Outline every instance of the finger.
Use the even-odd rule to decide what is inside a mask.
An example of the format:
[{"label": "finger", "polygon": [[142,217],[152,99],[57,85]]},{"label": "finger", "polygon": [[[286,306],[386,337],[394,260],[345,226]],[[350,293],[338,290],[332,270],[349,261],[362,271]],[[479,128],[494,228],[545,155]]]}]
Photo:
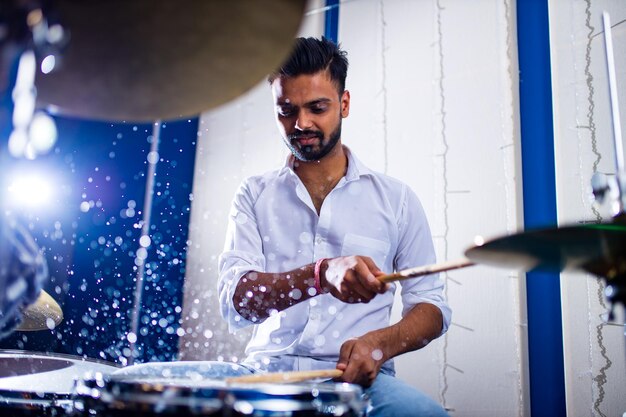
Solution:
[{"label": "finger", "polygon": [[362,369],[364,362],[364,357],[359,349],[359,339],[351,339],[343,343],[340,353],[340,359],[337,367],[344,371],[343,372],[341,379],[345,382],[361,384],[367,384],[366,379],[368,378],[363,374]]},{"label": "finger", "polygon": [[356,265],[354,270],[356,275],[364,289],[371,293],[371,297],[374,297],[378,293],[384,292],[384,283],[377,279],[371,271],[366,262],[362,262]]},{"label": "finger", "polygon": [[345,368],[343,371],[342,380],[346,382],[353,383],[361,383],[362,377],[360,370],[362,363],[362,359],[358,353],[357,348],[356,350],[355,345],[353,345]]},{"label": "finger", "polygon": [[343,382],[342,376],[343,378],[343,373],[345,370],[347,366],[347,364],[346,363],[338,362],[336,365],[336,369],[342,371],[342,374],[339,376],[332,379],[333,381],[338,382]]},{"label": "finger", "polygon": [[377,294],[375,292],[365,286],[363,282],[364,278],[360,276],[358,271],[349,271],[346,275],[343,288],[344,292],[347,296],[349,302],[368,302]]},{"label": "finger", "polygon": [[373,260],[372,258],[363,255],[362,259],[366,264],[372,273],[372,274],[377,275],[381,275],[379,274],[383,273]]},{"label": "finger", "polygon": [[337,364],[337,369],[344,370],[347,368],[350,357],[355,344],[355,339],[348,339],[341,345],[339,354],[339,358]]},{"label": "finger", "polygon": [[380,281],[380,277],[388,275],[387,273],[381,271],[378,273],[374,274],[378,281],[379,280],[382,284],[383,282],[382,290],[378,292],[380,293],[378,294],[382,294],[390,290],[391,286],[391,283],[387,282]]},{"label": "finger", "polygon": [[363,257],[363,261],[367,266],[373,276],[375,282],[372,282],[373,286],[373,290],[378,293],[381,294],[390,289],[390,285],[381,281],[376,278],[387,274],[380,270],[373,260],[369,257]]},{"label": "finger", "polygon": [[351,285],[341,282],[339,289],[331,289],[330,293],[336,298],[341,301],[346,303],[353,304],[363,302],[363,297],[351,290]]}]

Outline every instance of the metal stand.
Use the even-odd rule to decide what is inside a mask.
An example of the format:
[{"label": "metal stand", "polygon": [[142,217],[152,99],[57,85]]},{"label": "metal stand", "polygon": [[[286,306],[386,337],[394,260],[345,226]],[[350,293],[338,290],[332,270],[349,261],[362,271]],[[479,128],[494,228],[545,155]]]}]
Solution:
[{"label": "metal stand", "polygon": [[134,302],[132,319],[130,331],[127,335],[127,339],[130,345],[130,353],[127,364],[131,366],[138,355],[136,344],[139,334],[139,324],[141,308],[145,267],[145,263],[148,254],[147,250],[151,243],[149,235],[153,197],[154,193],[154,180],[158,158],[152,158],[151,155],[158,155],[158,148],[160,139],[161,121],[157,120],[153,125],[152,139],[148,163],[148,170],[146,180],[146,184],[143,209],[142,226],[136,258],[137,273],[134,297]]},{"label": "metal stand", "polygon": [[[605,11],[602,15],[604,32],[606,59],[611,108],[612,126],[616,168],[616,174],[612,183],[606,182],[605,191],[598,194],[594,187],[594,195],[602,195],[612,187],[614,192],[614,198],[611,202],[615,220],[622,223],[626,217],[624,210],[624,191],[626,183],[626,173],[624,169],[624,151],[622,143],[622,136],[620,119],[619,104],[617,93],[617,83],[616,79],[611,26],[609,13]],[[613,311],[616,304],[620,304],[626,309],[626,273],[621,272],[614,276],[605,277],[607,281],[607,286],[605,290],[606,297],[610,304],[610,309],[609,320],[613,320],[614,316]],[[626,324],[625,322],[624,334],[626,347]],[[594,182],[592,179],[592,187]]]}]

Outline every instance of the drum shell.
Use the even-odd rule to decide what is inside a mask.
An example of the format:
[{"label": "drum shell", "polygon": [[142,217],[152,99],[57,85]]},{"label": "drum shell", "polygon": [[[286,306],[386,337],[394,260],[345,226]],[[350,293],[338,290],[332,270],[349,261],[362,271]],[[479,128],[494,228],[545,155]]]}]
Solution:
[{"label": "drum shell", "polygon": [[95,415],[103,417],[152,416],[156,417],[171,416],[221,416],[286,417],[333,416],[352,417],[363,416],[367,403],[363,398],[360,387],[348,384],[323,383],[319,384],[265,384],[227,385],[221,381],[202,381],[197,383],[181,380],[137,380],[113,377],[78,381],[74,401],[74,409],[77,415],[86,417]]},{"label": "drum shell", "polygon": [[35,393],[21,392],[6,390],[0,390],[0,415],[5,415],[15,417],[70,417],[74,416],[74,403],[71,394],[41,393]]}]

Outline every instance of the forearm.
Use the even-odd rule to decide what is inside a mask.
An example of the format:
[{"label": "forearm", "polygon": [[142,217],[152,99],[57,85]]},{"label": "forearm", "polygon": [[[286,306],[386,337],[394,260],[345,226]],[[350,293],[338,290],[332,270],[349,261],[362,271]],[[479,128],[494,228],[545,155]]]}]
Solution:
[{"label": "forearm", "polygon": [[[315,262],[288,272],[276,273],[248,272],[238,283],[233,296],[234,306],[238,313],[250,321],[262,320],[268,317],[273,310],[280,311],[317,295],[319,291],[315,289]],[[388,290],[388,285],[378,280],[375,276],[384,274],[369,257],[348,256],[328,259],[322,259],[320,263],[319,280],[320,289],[340,300],[349,303],[369,302],[373,297]]]},{"label": "forearm", "polygon": [[440,335],[443,324],[443,318],[440,310],[437,306],[427,303],[419,303],[411,310],[397,323],[388,327],[370,332],[370,335],[379,341],[380,347],[384,361],[391,359],[401,354],[419,349],[425,346]]},{"label": "forearm", "polygon": [[291,306],[308,299],[316,295],[314,272],[315,264],[309,264],[291,271],[279,273],[250,272],[243,276],[236,287],[233,297],[234,306],[238,313],[248,320],[255,321],[266,319],[272,310],[281,311]]}]

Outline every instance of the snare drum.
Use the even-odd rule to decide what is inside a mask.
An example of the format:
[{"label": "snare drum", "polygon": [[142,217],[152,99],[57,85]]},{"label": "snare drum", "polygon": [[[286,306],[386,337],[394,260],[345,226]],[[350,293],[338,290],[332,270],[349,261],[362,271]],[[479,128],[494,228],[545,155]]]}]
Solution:
[{"label": "snare drum", "polygon": [[0,415],[21,416],[62,416],[71,415],[72,409],[72,396],[75,380],[79,378],[84,378],[86,374],[99,375],[108,374],[119,368],[113,364],[66,355],[7,350],[0,350]]},{"label": "snare drum", "polygon": [[[118,373],[77,382],[75,408],[82,411],[82,416],[116,417],[127,416],[195,416],[212,417],[224,416],[285,417],[289,416],[300,417],[320,416],[355,417],[364,415],[367,403],[363,398],[361,388],[350,384],[329,382],[305,384],[227,384],[223,380],[198,378],[195,372],[191,378],[180,373],[182,363],[171,363],[172,370],[165,373],[153,373],[149,372],[150,364],[145,364],[137,375],[122,370]],[[161,371],[168,369],[167,365],[155,365]]]}]

